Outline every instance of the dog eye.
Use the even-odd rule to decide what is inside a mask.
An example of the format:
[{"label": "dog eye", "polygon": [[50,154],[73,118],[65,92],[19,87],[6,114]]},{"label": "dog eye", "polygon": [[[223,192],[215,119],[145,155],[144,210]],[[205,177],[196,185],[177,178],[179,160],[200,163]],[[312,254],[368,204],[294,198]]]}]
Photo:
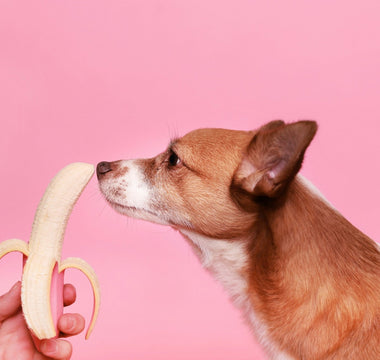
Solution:
[{"label": "dog eye", "polygon": [[170,155],[168,159],[168,161],[169,165],[173,167],[179,165],[181,162],[181,160],[175,152],[171,151]]}]

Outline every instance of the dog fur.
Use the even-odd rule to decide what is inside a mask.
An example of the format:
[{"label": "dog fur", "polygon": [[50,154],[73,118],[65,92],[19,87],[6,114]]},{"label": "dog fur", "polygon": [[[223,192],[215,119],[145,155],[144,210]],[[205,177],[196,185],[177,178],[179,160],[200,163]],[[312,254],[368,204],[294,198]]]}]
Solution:
[{"label": "dog fur", "polygon": [[296,359],[309,360],[355,359],[380,360],[380,254],[378,245],[347,221],[299,172],[305,153],[317,130],[316,122],[304,121],[286,124],[282,121],[273,121],[254,131],[242,131],[218,129],[199,129],[172,141],[165,151],[153,158],[99,163],[97,169],[100,188],[106,199],[117,211],[125,215],[167,225],[179,230],[192,247],[203,265],[223,284],[235,305],[241,309],[257,337],[271,359],[282,360]]}]

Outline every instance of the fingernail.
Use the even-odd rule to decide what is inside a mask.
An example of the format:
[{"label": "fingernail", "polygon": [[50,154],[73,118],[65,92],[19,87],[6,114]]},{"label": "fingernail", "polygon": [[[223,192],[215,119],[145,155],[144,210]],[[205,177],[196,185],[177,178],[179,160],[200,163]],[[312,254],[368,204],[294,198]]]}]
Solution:
[{"label": "fingernail", "polygon": [[71,317],[63,317],[61,321],[63,322],[62,325],[62,326],[66,331],[70,331],[73,330],[76,325],[76,320]]},{"label": "fingernail", "polygon": [[15,283],[10,290],[10,292],[13,292],[20,287],[21,282],[19,281]]},{"label": "fingernail", "polygon": [[55,340],[50,340],[42,342],[41,346],[41,350],[45,353],[52,354],[56,353],[58,349],[58,346]]}]

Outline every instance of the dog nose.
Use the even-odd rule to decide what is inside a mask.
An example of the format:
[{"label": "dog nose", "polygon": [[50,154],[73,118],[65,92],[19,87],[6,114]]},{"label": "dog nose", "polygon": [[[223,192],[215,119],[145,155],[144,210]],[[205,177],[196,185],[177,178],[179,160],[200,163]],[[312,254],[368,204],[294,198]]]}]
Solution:
[{"label": "dog nose", "polygon": [[107,173],[108,172],[112,171],[111,164],[110,162],[103,161],[99,163],[98,164],[96,170],[97,175],[98,179],[103,175]]}]

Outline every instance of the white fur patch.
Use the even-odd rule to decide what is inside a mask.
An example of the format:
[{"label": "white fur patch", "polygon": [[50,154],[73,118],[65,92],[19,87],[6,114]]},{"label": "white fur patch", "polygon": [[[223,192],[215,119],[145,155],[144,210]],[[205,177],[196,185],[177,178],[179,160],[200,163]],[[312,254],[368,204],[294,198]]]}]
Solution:
[{"label": "white fur patch", "polygon": [[149,209],[152,195],[152,190],[151,188],[144,179],[144,176],[140,168],[136,163],[135,160],[128,160],[123,163],[124,166],[128,167],[128,171],[126,173],[122,178],[125,182],[124,190],[125,200],[125,205],[139,209]]},{"label": "white fur patch", "polygon": [[260,320],[252,307],[248,294],[248,281],[246,271],[246,267],[249,261],[246,246],[245,240],[224,240],[211,238],[186,230],[180,230],[181,233],[198,247],[200,251],[200,260],[203,266],[210,271],[225,288],[235,305],[242,310],[244,315],[249,323],[251,325],[258,340],[267,351],[271,359],[276,360],[295,360],[284,353],[279,351],[277,346],[273,343],[269,337],[266,325]]},{"label": "white fur patch", "polygon": [[295,360],[295,358],[291,357],[285,353],[284,352],[281,352],[277,353],[278,354],[272,356],[272,360]]},{"label": "white fur patch", "polygon": [[[310,181],[302,175],[298,174],[296,178],[297,179],[307,188],[309,192],[320,199],[327,205],[337,213],[339,213],[339,211],[328,201],[317,187]],[[380,244],[373,240],[372,240],[376,245],[380,252]]]},{"label": "white fur patch", "polygon": [[302,175],[301,174],[297,174],[296,179],[299,180],[300,183],[305,186],[310,193],[320,199],[327,205],[331,208],[335,210],[336,210],[334,206],[329,202],[321,192],[312,182]]},{"label": "white fur patch", "polygon": [[122,176],[105,179],[100,182],[100,186],[101,190],[114,209],[124,215],[160,224],[169,225],[167,221],[164,220],[162,216],[155,211],[151,205],[154,201],[154,190],[145,179],[144,174],[137,162],[134,160],[126,160],[121,163],[119,167],[127,168],[126,172]]},{"label": "white fur patch", "polygon": [[247,281],[244,271],[248,260],[244,242],[237,240],[226,240],[214,239],[186,230],[180,230],[182,234],[189,239],[200,249],[201,257],[200,259],[203,266],[207,269],[220,281],[227,291],[236,305],[240,307],[247,303]]}]

